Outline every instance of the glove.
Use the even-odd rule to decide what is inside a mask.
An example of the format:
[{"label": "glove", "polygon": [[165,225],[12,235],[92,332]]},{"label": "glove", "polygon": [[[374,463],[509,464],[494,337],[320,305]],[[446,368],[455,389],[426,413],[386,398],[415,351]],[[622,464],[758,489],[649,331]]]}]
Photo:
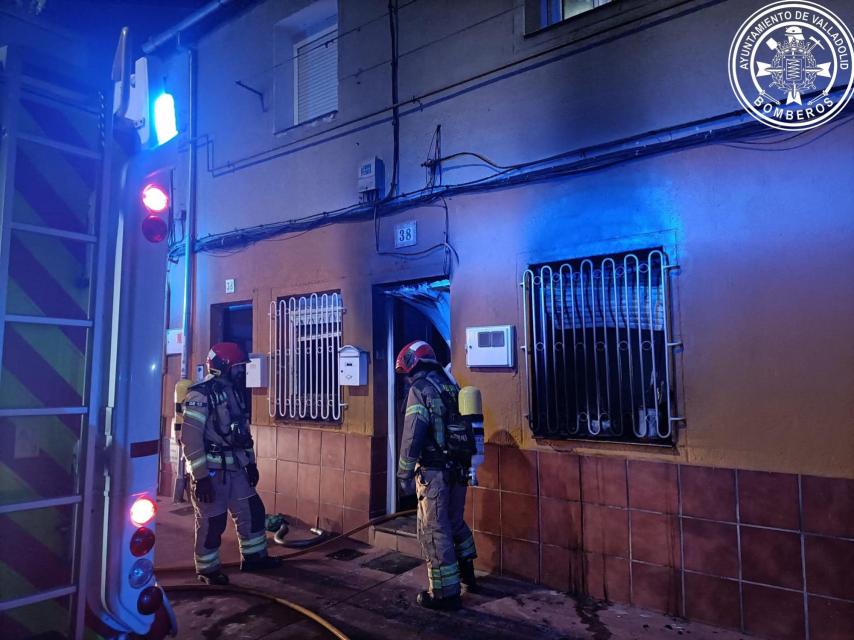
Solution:
[{"label": "glove", "polygon": [[398,485],[402,494],[405,495],[411,495],[416,493],[414,477],[398,477]]},{"label": "glove", "polygon": [[213,484],[209,476],[206,476],[195,481],[194,486],[194,493],[197,500],[201,503],[208,503],[213,502]]},{"label": "glove", "polygon": [[256,463],[250,463],[245,466],[245,468],[250,486],[254,487],[258,484],[260,477],[258,469]]}]

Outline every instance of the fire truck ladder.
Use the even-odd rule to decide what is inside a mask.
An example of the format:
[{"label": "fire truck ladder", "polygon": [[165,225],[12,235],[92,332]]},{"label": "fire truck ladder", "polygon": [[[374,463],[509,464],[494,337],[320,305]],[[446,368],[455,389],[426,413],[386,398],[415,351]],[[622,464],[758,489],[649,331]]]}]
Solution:
[{"label": "fire truck ladder", "polygon": [[0,146],[0,365],[0,540],[0,625],[4,637],[29,637],[43,634],[74,638],[82,633],[92,528],[95,450],[99,429],[109,305],[106,300],[107,228],[109,185],[105,140],[110,140],[102,95],[59,74],[56,65],[41,64],[30,55],[8,47],[0,50],[3,136]]}]

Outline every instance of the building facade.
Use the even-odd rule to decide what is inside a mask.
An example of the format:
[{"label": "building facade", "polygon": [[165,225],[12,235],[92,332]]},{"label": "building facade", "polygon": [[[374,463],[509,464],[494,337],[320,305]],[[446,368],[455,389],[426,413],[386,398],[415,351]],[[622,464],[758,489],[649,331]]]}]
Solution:
[{"label": "building facade", "polygon": [[[196,42],[196,136],[174,173],[176,209],[195,214],[197,245],[192,295],[192,363],[202,363],[210,342],[235,338],[266,358],[267,386],[252,391],[252,417],[266,508],[338,532],[402,507],[393,485],[401,388],[389,371],[397,349],[410,339],[430,338],[461,384],[483,392],[487,455],[468,509],[483,570],[776,638],[846,639],[854,628],[854,589],[846,568],[854,565],[854,351],[850,329],[854,311],[852,183],[854,128],[849,111],[813,131],[784,134],[755,123],[741,108],[728,82],[727,59],[732,37],[763,1],[653,0],[635,2],[541,3],[534,0],[354,2],[261,1]],[[339,387],[337,350],[348,344],[367,353],[367,384]],[[182,257],[178,237],[170,280],[169,328],[181,327]],[[183,105],[187,83],[185,53],[173,53],[168,84]],[[172,387],[180,375],[179,357],[169,356],[163,403],[164,423],[172,417]],[[853,8],[841,0],[824,1],[845,23],[854,24]],[[194,147],[197,181],[192,203],[186,171]],[[169,493],[173,468],[163,456],[163,489]]]}]

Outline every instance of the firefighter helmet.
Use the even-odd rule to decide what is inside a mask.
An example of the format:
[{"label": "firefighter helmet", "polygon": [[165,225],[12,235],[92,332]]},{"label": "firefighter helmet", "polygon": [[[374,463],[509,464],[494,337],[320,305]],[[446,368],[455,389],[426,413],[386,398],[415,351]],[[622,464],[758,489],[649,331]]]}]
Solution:
[{"label": "firefighter helmet", "polygon": [[421,340],[417,340],[405,345],[398,355],[395,364],[395,372],[401,374],[409,374],[421,363],[430,363],[438,365],[438,361],[434,349],[427,343]]},{"label": "firefighter helmet", "polygon": [[217,375],[222,375],[226,373],[230,367],[240,364],[247,364],[249,361],[244,351],[238,344],[231,342],[222,342],[213,345],[208,354],[206,362],[208,372]]}]

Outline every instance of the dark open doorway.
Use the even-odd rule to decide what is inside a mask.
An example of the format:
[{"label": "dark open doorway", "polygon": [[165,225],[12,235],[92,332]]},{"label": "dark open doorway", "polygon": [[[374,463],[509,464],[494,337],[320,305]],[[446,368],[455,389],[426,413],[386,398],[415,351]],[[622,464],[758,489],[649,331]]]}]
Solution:
[{"label": "dark open doorway", "polygon": [[[210,330],[211,344],[222,342],[233,342],[242,347],[247,355],[252,353],[252,301],[241,301],[239,302],[211,305],[210,322]],[[244,388],[244,400],[251,421],[251,391]]]}]

